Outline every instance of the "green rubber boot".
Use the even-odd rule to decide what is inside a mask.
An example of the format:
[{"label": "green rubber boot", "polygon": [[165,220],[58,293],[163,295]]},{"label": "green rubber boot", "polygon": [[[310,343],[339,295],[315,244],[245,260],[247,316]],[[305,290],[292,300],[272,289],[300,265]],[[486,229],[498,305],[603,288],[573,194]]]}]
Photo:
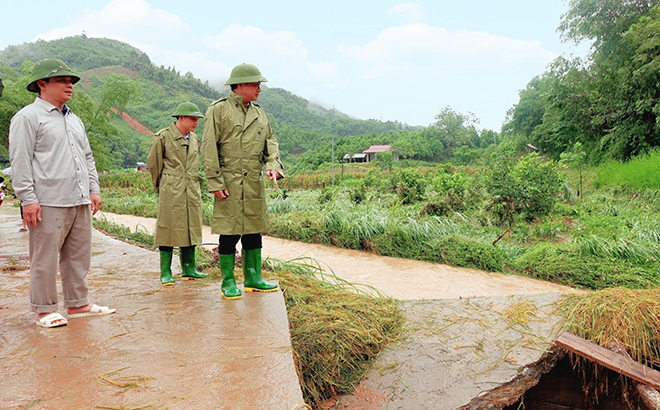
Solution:
[{"label": "green rubber boot", "polygon": [[182,280],[191,280],[207,278],[208,274],[204,274],[197,271],[195,261],[195,245],[187,247],[181,247],[179,256],[180,256],[181,265],[182,269]]},{"label": "green rubber boot", "polygon": [[223,277],[221,288],[223,297],[227,299],[238,299],[242,297],[242,291],[236,287],[234,272],[235,254],[224,255],[220,254],[219,256],[220,266]]},{"label": "green rubber boot", "polygon": [[265,281],[261,274],[261,249],[253,249],[247,250],[243,249],[242,253],[243,257],[243,270],[245,278],[244,283],[244,288],[245,292],[273,292],[278,290],[278,285],[271,283]]},{"label": "green rubber boot", "polygon": [[172,251],[160,251],[160,281],[163,286],[171,286],[175,284],[175,281],[172,276],[171,264],[173,253]]}]

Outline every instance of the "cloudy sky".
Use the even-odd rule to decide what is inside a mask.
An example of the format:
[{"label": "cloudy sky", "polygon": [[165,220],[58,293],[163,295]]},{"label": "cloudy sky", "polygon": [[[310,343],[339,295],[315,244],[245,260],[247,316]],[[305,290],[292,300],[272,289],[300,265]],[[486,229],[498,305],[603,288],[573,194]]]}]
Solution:
[{"label": "cloudy sky", "polygon": [[297,0],[266,1],[128,0],[69,0],[62,2],[32,0],[3,2],[0,29],[0,48],[41,39],[48,40],[84,33],[91,37],[106,37],[126,42],[146,52],[155,64],[174,67],[183,74],[190,70],[196,77],[215,83],[223,83],[234,65],[244,62],[256,64],[268,79],[267,86],[284,88],[302,97],[361,119],[395,120],[412,125],[429,125],[445,105],[461,113],[473,112],[480,120],[479,127],[499,131],[508,109],[518,101],[518,93],[534,76],[542,73],[550,61],[562,54],[584,56],[589,45],[577,47],[562,42],[556,29],[568,6],[566,0],[480,0],[462,1],[430,0],[339,0],[318,2]]}]

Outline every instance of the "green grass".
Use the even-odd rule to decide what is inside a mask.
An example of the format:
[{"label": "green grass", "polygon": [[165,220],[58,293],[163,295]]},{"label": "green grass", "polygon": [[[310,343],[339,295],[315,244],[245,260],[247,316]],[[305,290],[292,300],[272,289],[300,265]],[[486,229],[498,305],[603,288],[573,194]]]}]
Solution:
[{"label": "green grass", "polygon": [[615,161],[609,162],[599,167],[597,171],[597,176],[594,183],[598,186],[623,186],[638,189],[649,189],[660,190],[660,150],[656,150],[648,154],[633,159],[626,163],[622,163]]}]

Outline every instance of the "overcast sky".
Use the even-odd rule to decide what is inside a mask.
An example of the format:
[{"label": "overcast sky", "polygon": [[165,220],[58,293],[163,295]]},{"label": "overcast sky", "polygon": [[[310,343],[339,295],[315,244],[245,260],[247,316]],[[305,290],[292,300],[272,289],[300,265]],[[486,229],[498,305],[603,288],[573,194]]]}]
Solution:
[{"label": "overcast sky", "polygon": [[562,42],[556,29],[568,6],[566,0],[479,0],[463,1],[423,0],[406,2],[386,0],[287,1],[105,0],[69,0],[62,2],[32,0],[5,2],[1,4],[0,49],[40,39],[49,40],[84,33],[91,37],[106,37],[126,42],[146,52],[155,64],[174,67],[183,74],[190,71],[197,77],[212,83],[223,83],[234,65],[244,62],[256,64],[268,80],[267,86],[284,88],[302,97],[361,119],[395,120],[412,125],[429,125],[445,105],[461,113],[473,112],[480,121],[478,127],[499,131],[507,111],[518,101],[518,94],[534,76],[541,74],[552,60],[561,54],[583,56],[588,50],[588,44],[577,47]]}]

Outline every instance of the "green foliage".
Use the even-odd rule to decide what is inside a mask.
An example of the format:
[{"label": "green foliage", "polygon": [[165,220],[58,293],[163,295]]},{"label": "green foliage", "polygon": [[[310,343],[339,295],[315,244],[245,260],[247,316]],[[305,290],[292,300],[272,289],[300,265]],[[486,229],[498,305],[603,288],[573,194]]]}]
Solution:
[{"label": "green foliage", "polygon": [[586,255],[567,250],[565,246],[552,244],[544,244],[538,246],[515,262],[515,268],[527,276],[584,289],[601,289],[620,286],[633,289],[640,289],[658,285],[658,279],[653,271],[633,263],[622,261],[618,259],[592,255]]},{"label": "green foliage", "polygon": [[439,168],[433,173],[429,173],[428,177],[430,180],[429,187],[432,191],[433,200],[425,205],[422,211],[422,215],[447,216],[453,212],[463,212],[467,210],[476,208],[482,201],[480,190],[480,182],[463,170],[456,170],[452,168],[446,169]]},{"label": "green foliage", "polygon": [[597,174],[595,182],[598,186],[623,186],[635,189],[660,189],[660,150],[654,150],[648,154],[637,157],[624,164],[618,161],[609,161],[601,165],[597,170]]},{"label": "green foliage", "polygon": [[158,197],[152,185],[150,174],[147,172],[138,172],[134,170],[124,170],[111,173],[103,173],[99,175],[99,182],[103,199],[103,210],[113,213],[135,215],[156,218],[158,210]]},{"label": "green foliage", "polygon": [[362,183],[354,187],[349,190],[349,197],[352,203],[359,204],[365,201],[367,197],[367,193],[366,186]]},{"label": "green foliage", "polygon": [[107,116],[111,109],[117,112],[123,111],[130,102],[141,99],[142,93],[142,88],[138,83],[124,75],[113,74],[105,78],[99,92],[100,98],[99,103],[91,123],[87,127],[87,131],[93,130],[94,120],[100,115]]},{"label": "green foliage", "polygon": [[[353,154],[362,152],[372,145],[391,145],[394,152],[400,159],[410,159],[420,161],[438,162],[444,160],[452,160],[462,164],[477,163],[479,157],[497,138],[497,133],[489,130],[482,130],[483,139],[474,127],[478,122],[473,113],[463,114],[456,112],[449,107],[444,107],[436,118],[436,122],[425,129],[419,130],[410,130],[392,131],[380,134],[370,133],[349,136],[335,139],[335,162],[339,161],[345,154]],[[329,163],[331,154],[330,137],[309,139],[310,149],[296,158],[296,168],[316,170],[322,163]],[[396,166],[397,162],[390,162],[390,158],[385,157],[381,163],[383,169],[388,170]]]},{"label": "green foliage", "polygon": [[271,228],[269,234],[284,238],[354,249],[365,249],[383,255],[429,261],[490,270],[501,270],[505,259],[503,253],[483,238],[474,238],[461,233],[462,227],[446,219],[430,218],[419,221],[402,216],[396,212],[386,211],[369,204],[362,204],[355,206],[344,206],[334,201],[323,213],[310,210],[294,215],[272,215],[271,220]]},{"label": "green foliage", "polygon": [[564,152],[560,155],[560,159],[562,163],[577,165],[579,173],[579,180],[578,197],[582,197],[583,181],[582,170],[585,162],[586,154],[581,143],[577,142],[568,150]]},{"label": "green foliage", "polygon": [[140,55],[148,61],[148,57],[138,50],[124,43],[104,38],[89,38],[84,35],[80,35],[49,41],[38,40],[32,43],[26,43],[19,45],[11,45],[0,52],[0,61],[9,66],[16,68],[20,67],[23,62],[27,60],[34,62],[47,58],[55,58],[60,59],[76,70],[83,71],[109,65],[120,65],[125,62],[135,60]]},{"label": "green foliage", "polygon": [[151,175],[147,172],[137,172],[134,170],[124,170],[111,173],[106,173],[99,175],[99,182],[101,189],[116,192],[120,191],[130,194],[138,192],[146,192],[155,193],[152,182]]},{"label": "green foliage", "polygon": [[[427,181],[429,202],[404,205],[391,188],[390,175],[374,168],[364,177],[348,180],[332,189],[270,190],[271,227],[268,234],[284,238],[374,252],[378,254],[490,270],[516,273],[587,289],[600,289],[611,286],[638,288],[660,286],[660,196],[660,190],[630,188],[611,185],[574,203],[558,203],[547,216],[526,222],[522,212],[513,216],[516,223],[502,238],[503,228],[491,226],[486,205],[494,203],[485,187],[493,167],[492,163],[486,174],[445,166],[418,171]],[[105,211],[156,217],[157,199],[147,173],[128,171],[100,175]],[[537,174],[546,166],[535,154],[518,160],[507,155],[506,144],[500,153],[510,160],[510,172],[525,180],[545,180]],[[204,224],[211,224],[213,197],[205,194],[203,198]],[[450,202],[442,202],[442,192],[454,192],[464,200],[458,203],[459,211],[450,208]],[[361,199],[363,186],[367,195]],[[578,171],[565,170],[574,174]]]},{"label": "green foliage", "polygon": [[577,44],[584,40],[594,40],[593,49],[598,50],[608,50],[616,46],[624,32],[642,15],[646,13],[655,5],[660,4],[658,0],[641,1],[637,0],[624,1],[618,0],[570,0],[568,12],[562,16],[562,20],[558,29],[564,39],[573,41]]},{"label": "green foliage", "polygon": [[[12,117],[24,106],[34,101],[35,95],[24,88],[27,86],[27,78],[22,77],[18,71],[11,68],[0,63],[0,74],[5,87],[3,91],[3,95],[0,99],[0,134],[5,137],[0,139],[0,162],[5,157],[8,164],[8,143],[9,125]],[[28,71],[33,64],[29,64]]]},{"label": "green foliage", "polygon": [[391,185],[394,191],[398,196],[400,200],[403,204],[409,204],[417,202],[422,199],[425,193],[426,185],[426,181],[423,174],[418,170],[410,168],[405,168],[401,169],[397,169],[393,174],[391,178]]},{"label": "green foliage", "polygon": [[561,179],[557,169],[557,164],[552,161],[544,161],[535,153],[531,153],[516,160],[505,155],[498,156],[490,166],[487,175],[487,188],[492,197],[491,211],[500,223],[513,223],[516,214],[520,214],[522,218],[529,221],[546,216],[550,213],[557,199],[561,186]]},{"label": "green foliage", "polygon": [[546,72],[532,80],[521,94],[519,103],[509,112],[509,120],[503,128],[506,134],[524,144],[531,143],[556,159],[576,143],[581,143],[589,162],[596,164],[605,159],[627,160],[660,145],[660,102],[659,60],[660,54],[660,1],[571,0],[569,10],[563,17],[559,30],[565,39],[574,41],[593,40],[592,52],[586,60],[558,57]]},{"label": "green foliage", "polygon": [[394,162],[394,156],[392,152],[390,151],[385,151],[387,152],[378,153],[376,156],[376,160],[378,163],[379,167],[383,170],[392,170]]}]

